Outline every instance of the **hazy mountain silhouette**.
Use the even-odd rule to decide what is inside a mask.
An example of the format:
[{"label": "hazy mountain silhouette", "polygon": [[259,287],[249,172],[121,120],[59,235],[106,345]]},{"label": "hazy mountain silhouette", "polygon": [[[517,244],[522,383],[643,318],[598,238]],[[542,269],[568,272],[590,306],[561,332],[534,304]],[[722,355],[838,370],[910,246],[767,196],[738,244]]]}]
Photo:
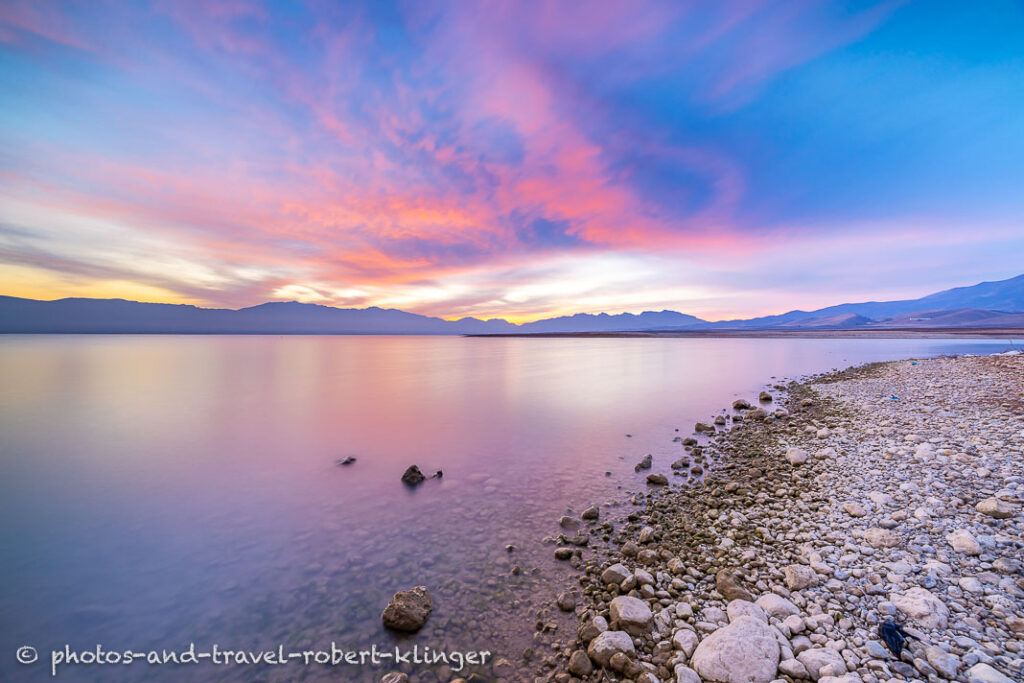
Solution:
[{"label": "hazy mountain silhouette", "polygon": [[673,311],[645,312],[638,314],[582,314],[546,319],[518,325],[499,319],[483,320],[472,318],[449,321],[393,309],[376,308],[350,309],[294,302],[274,302],[237,310],[200,308],[190,305],[144,303],[117,299],[71,298],[49,301],[0,296],[0,333],[166,333],[189,334],[484,334],[571,333],[666,330],[849,329],[908,327],[1018,327],[1024,323],[1024,274],[1010,279],[945,290],[919,299],[883,302],[848,303],[807,312],[798,310],[779,315],[749,319],[711,322]]}]

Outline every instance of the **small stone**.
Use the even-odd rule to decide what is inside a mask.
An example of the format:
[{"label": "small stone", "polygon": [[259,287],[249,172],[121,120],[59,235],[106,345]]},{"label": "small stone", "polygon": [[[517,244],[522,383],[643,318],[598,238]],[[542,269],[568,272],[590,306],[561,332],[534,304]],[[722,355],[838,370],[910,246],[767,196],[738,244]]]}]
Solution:
[{"label": "small stone", "polygon": [[618,653],[623,653],[629,655],[635,655],[635,648],[631,636],[623,631],[613,631],[609,630],[601,633],[590,642],[587,652],[590,659],[603,667],[608,667],[612,656]]},{"label": "small stone", "polygon": [[752,602],[740,599],[734,599],[729,602],[726,609],[730,622],[734,622],[741,617],[753,617],[768,624],[768,617],[764,610]]},{"label": "small stone", "polygon": [[791,659],[783,660],[779,665],[779,671],[791,678],[801,679],[805,679],[810,677],[805,666],[799,661],[799,660],[795,659]]},{"label": "small stone", "polygon": [[947,679],[956,680],[961,664],[959,657],[935,645],[927,647],[925,655],[929,664],[943,677]]},{"label": "small stone", "polygon": [[578,632],[581,641],[588,643],[603,632],[609,630],[609,626],[606,619],[601,616],[596,616],[581,626]]},{"label": "small stone", "polygon": [[945,537],[947,541],[957,552],[972,556],[981,554],[981,545],[967,529],[957,529]]},{"label": "small stone", "polygon": [[679,650],[685,655],[687,659],[692,655],[699,642],[698,636],[693,630],[687,629],[681,629],[674,634],[672,638],[672,644],[675,649]]},{"label": "small stone", "polygon": [[650,631],[653,614],[646,602],[637,598],[629,596],[618,596],[611,601],[609,608],[609,617],[611,625],[627,632],[632,635],[642,635]]},{"label": "small stone", "polygon": [[647,483],[653,485],[663,486],[668,484],[668,479],[664,474],[658,473],[652,473],[647,475]]},{"label": "small stone", "polygon": [[610,584],[619,585],[633,574],[624,566],[620,563],[616,563],[603,571],[601,575],[601,579],[604,584]]},{"label": "small stone", "polygon": [[786,585],[789,590],[800,590],[815,585],[818,581],[817,573],[812,569],[805,565],[789,565],[784,570],[784,576]]},{"label": "small stone", "polygon": [[577,602],[576,595],[568,591],[559,595],[557,599],[557,604],[560,610],[567,612],[571,612],[575,610]]},{"label": "small stone", "polygon": [[946,628],[949,610],[943,602],[928,590],[920,587],[912,587],[903,594],[891,593],[888,598],[898,610],[913,620],[920,626],[927,629],[942,629]]},{"label": "small stone", "polygon": [[413,487],[423,482],[426,478],[424,475],[416,465],[412,465],[406,469],[401,478],[401,481],[406,484]]},{"label": "small stone", "polygon": [[394,630],[406,632],[414,632],[419,630],[425,623],[433,607],[432,600],[428,590],[425,586],[417,586],[412,589],[396,592],[382,613],[382,619],[385,626]]},{"label": "small stone", "polygon": [[766,391],[762,391],[759,395],[759,401],[764,402],[771,402],[773,399],[772,395]]},{"label": "small stone", "polygon": [[677,664],[673,671],[677,683],[702,683],[700,678],[696,672],[692,669],[683,664]]},{"label": "small stone", "polygon": [[597,520],[599,517],[599,508],[596,506],[590,506],[581,513],[581,518],[585,520],[590,521]]},{"label": "small stone", "polygon": [[863,517],[868,513],[860,503],[849,501],[843,504],[843,509],[849,516],[857,518]]},{"label": "small stone", "polygon": [[868,528],[864,533],[864,540],[871,548],[886,548],[895,547],[900,544],[900,538],[898,534],[888,529],[876,527]]},{"label": "small stone", "polygon": [[726,569],[721,569],[716,574],[716,590],[728,601],[734,600],[753,601],[753,597],[748,590],[741,585],[735,575],[730,571]]},{"label": "small stone", "polygon": [[570,657],[568,669],[571,674],[582,678],[588,676],[593,670],[593,664],[590,658],[584,650],[575,650]]},{"label": "small stone", "polygon": [[637,473],[642,470],[650,469],[652,466],[652,454],[647,454],[640,462],[635,465],[634,469]]},{"label": "small stone", "polygon": [[752,408],[751,404],[747,400],[743,399],[738,399],[733,402],[732,406],[734,410],[748,410]]},{"label": "small stone", "polygon": [[979,502],[976,506],[977,511],[987,516],[998,519],[1005,519],[1013,517],[1016,513],[1016,507],[1009,503],[994,497],[989,497]]},{"label": "small stone", "polygon": [[347,466],[352,464],[356,462],[356,458],[352,456],[348,456],[337,460],[335,464],[342,466]]},{"label": "small stone", "polygon": [[797,606],[787,599],[773,593],[766,593],[758,598],[755,603],[771,616],[779,619],[783,619],[788,616],[793,615],[799,615],[800,611]]},{"label": "small stone", "polygon": [[565,561],[569,560],[573,555],[573,550],[570,548],[561,547],[563,548],[557,548],[554,553],[555,559]]},{"label": "small stone", "polygon": [[797,447],[789,447],[786,452],[786,460],[792,465],[801,465],[807,462],[809,456],[806,451]]},{"label": "small stone", "polygon": [[967,677],[968,683],[1013,683],[1011,679],[988,664],[980,662],[970,668],[967,672]]},{"label": "small stone", "polygon": [[823,675],[822,669],[830,669],[826,675],[842,675],[847,671],[846,664],[840,653],[828,648],[813,648],[804,651],[797,655],[797,659],[805,668],[809,676],[816,681]]}]

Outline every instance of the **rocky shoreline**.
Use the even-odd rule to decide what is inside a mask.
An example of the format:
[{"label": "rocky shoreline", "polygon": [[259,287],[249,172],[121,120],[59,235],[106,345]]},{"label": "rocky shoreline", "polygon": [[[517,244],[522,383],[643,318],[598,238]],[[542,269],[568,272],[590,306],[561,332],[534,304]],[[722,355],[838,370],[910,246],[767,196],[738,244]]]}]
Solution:
[{"label": "rocky shoreline", "polygon": [[[580,569],[579,587],[561,594],[550,609],[575,612],[579,623],[578,633],[560,633],[539,613],[534,647],[524,653],[523,666],[494,672],[503,680],[588,681],[766,683],[773,681],[836,683],[951,680],[984,683],[1024,680],[1024,434],[1024,354],[875,363],[791,384],[765,408],[737,407],[698,427],[702,440],[681,439],[688,454],[676,470],[689,483],[674,487],[652,482],[632,499],[640,506],[623,520],[610,521],[614,508],[589,513],[573,536],[560,535],[555,555]],[[898,659],[882,644],[877,628],[886,620],[901,624],[912,637]],[[714,461],[701,482],[693,486],[695,470]]]}]

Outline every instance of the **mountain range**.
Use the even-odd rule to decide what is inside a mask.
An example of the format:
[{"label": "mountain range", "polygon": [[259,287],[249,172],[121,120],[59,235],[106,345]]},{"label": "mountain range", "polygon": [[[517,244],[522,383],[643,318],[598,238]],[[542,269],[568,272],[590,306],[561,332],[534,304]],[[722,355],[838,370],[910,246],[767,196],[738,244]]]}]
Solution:
[{"label": "mountain range", "polygon": [[238,310],[201,308],[192,305],[147,303],[115,299],[68,298],[50,301],[0,296],[0,333],[148,333],[199,334],[541,334],[652,331],[859,330],[961,328],[1024,328],[1024,274],[1010,279],[945,290],[917,299],[881,302],[847,303],[811,311],[794,310],[783,314],[741,320],[709,321],[675,311],[611,314],[580,314],[539,320],[518,325],[499,319],[464,318],[451,321],[393,309],[371,308],[339,308],[296,302],[272,302]]}]

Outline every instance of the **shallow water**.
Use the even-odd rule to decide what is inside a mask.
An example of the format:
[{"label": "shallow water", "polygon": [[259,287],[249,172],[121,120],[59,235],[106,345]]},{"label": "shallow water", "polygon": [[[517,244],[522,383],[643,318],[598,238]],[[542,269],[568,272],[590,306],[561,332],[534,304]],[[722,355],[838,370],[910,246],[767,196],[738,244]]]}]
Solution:
[{"label": "shallow water", "polygon": [[[308,650],[314,647],[425,646],[455,650],[484,649],[516,661],[530,640],[538,606],[566,586],[570,571],[540,539],[560,532],[556,519],[568,509],[624,499],[624,491],[644,485],[632,466],[647,452],[654,454],[654,471],[665,471],[681,450],[672,440],[740,395],[751,399],[765,383],[875,360],[1006,350],[1007,341],[955,340],[333,337],[0,336],[0,678],[48,679],[52,648],[131,650],[203,648]],[[61,680],[373,680],[389,668],[302,666],[151,666],[136,664],[62,667]],[[436,609],[420,634],[397,639],[380,625],[380,612],[394,590],[427,584]],[[415,462],[427,474],[443,468],[444,476],[410,491],[398,479]],[[13,653],[24,644],[41,653],[37,664],[18,666]],[[415,670],[430,677],[446,671],[425,665]],[[351,454],[358,462],[342,468],[334,461]]]}]

